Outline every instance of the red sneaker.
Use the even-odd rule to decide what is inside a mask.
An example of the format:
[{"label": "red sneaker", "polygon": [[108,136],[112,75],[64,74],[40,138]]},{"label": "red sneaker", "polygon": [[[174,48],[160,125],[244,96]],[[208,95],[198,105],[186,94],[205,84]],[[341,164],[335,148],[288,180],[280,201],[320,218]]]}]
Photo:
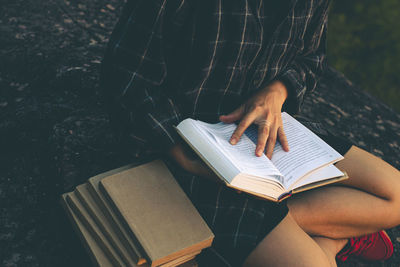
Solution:
[{"label": "red sneaker", "polygon": [[393,253],[393,245],[390,238],[386,232],[382,230],[382,231],[364,236],[351,238],[346,246],[338,253],[337,258],[342,261],[345,261],[350,255],[358,257],[367,260],[375,261],[380,260],[385,260],[391,257]]}]

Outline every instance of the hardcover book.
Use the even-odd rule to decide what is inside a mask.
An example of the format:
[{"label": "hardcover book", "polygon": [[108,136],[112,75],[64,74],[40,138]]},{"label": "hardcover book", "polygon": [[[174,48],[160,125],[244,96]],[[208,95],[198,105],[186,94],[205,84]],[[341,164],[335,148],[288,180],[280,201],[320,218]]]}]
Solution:
[{"label": "hardcover book", "polygon": [[64,194],[61,199],[62,203],[94,262],[98,266],[177,266],[183,264],[187,266],[195,266],[194,258],[205,248],[211,246],[214,237],[211,231],[161,160],[157,160],[138,166],[130,165],[90,178],[88,182],[79,186],[72,192]]},{"label": "hardcover book", "polygon": [[257,140],[257,128],[253,125],[247,129],[237,144],[232,146],[228,141],[236,128],[236,124],[226,124],[222,123],[211,124],[189,118],[182,121],[176,128],[179,134],[227,186],[270,200],[278,202],[295,193],[347,179],[347,174],[339,170],[334,164],[343,159],[341,155],[311,131],[284,111],[282,117],[284,130],[291,150],[285,152],[277,141],[271,160],[264,154],[260,157],[255,156],[255,151]]}]

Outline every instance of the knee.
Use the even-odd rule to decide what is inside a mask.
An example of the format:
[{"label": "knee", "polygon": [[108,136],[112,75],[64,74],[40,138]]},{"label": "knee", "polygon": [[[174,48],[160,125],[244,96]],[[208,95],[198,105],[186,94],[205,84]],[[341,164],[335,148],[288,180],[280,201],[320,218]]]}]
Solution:
[{"label": "knee", "polygon": [[387,201],[388,202],[387,207],[386,216],[384,224],[385,224],[384,227],[386,229],[392,228],[397,226],[400,225],[400,198],[398,197]]},{"label": "knee", "polygon": [[390,192],[389,197],[386,198],[387,205],[386,218],[386,224],[385,228],[391,228],[400,225],[400,172],[397,172],[395,179],[392,179],[394,185],[390,188]]}]

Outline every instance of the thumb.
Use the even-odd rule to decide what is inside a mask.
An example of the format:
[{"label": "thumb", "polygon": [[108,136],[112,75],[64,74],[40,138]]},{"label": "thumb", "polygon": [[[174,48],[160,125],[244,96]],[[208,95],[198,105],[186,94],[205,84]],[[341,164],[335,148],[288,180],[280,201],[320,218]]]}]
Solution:
[{"label": "thumb", "polygon": [[231,123],[236,121],[242,118],[243,116],[244,111],[244,107],[243,105],[241,106],[229,114],[227,115],[223,115],[219,117],[220,121],[224,122],[225,123]]}]

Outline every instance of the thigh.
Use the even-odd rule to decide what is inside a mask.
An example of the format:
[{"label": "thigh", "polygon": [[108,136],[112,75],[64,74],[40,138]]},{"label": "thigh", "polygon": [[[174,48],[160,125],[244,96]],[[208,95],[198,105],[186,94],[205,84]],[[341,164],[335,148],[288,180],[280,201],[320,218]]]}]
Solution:
[{"label": "thigh", "polygon": [[286,201],[277,203],[260,199],[243,192],[239,193],[235,190],[224,185],[217,184],[209,180],[194,176],[176,166],[172,162],[166,161],[178,181],[192,202],[215,235],[213,246],[214,251],[232,266],[239,266],[249,254],[265,236],[281,222],[288,212]]},{"label": "thigh", "polygon": [[316,266],[320,267],[325,266],[330,266],[328,259],[323,251],[314,240],[299,227],[292,217],[289,211],[289,214],[266,236],[250,254],[246,260],[244,266],[307,266]]},{"label": "thigh", "polygon": [[295,195],[288,200],[289,209],[296,221],[308,234],[317,235],[333,238],[346,238],[373,232],[398,225],[400,221],[400,203],[398,193],[400,189],[400,181],[399,172],[389,164],[375,156],[353,145],[350,150],[344,155],[345,159],[336,164],[337,167],[344,171],[349,175],[349,179],[337,184],[330,186],[326,186],[313,190],[308,191]]},{"label": "thigh", "polygon": [[356,146],[352,146],[350,150],[344,155],[345,159],[336,164],[337,167],[348,174],[349,179],[342,182],[340,184],[356,188],[367,192],[390,201],[397,196],[400,189],[400,172],[395,168],[383,160]]},{"label": "thigh", "polygon": [[241,266],[245,259],[261,240],[277,226],[281,222],[288,212],[286,202],[278,204],[270,201],[261,200],[253,197],[243,192],[239,194],[234,190],[222,185],[215,189],[215,185],[208,186],[203,183],[196,188],[197,193],[194,199],[194,203],[198,210],[214,233],[215,237],[213,244],[213,248],[227,261],[233,266]]}]

